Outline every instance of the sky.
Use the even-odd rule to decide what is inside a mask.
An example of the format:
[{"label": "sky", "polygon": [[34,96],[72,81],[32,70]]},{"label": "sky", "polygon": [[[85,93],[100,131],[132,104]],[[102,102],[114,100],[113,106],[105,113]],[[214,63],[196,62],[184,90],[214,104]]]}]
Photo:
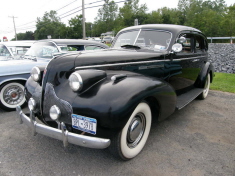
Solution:
[{"label": "sky", "polygon": [[[81,10],[82,0],[0,0],[1,4],[0,9],[0,37],[1,41],[4,36],[10,40],[15,37],[13,18],[11,17],[15,17],[14,19],[17,33],[29,31],[34,31],[37,17],[42,17],[46,11],[48,12],[51,10],[56,10],[61,19],[62,23],[68,24],[68,20],[78,15],[82,14],[82,11],[77,12],[75,11]],[[146,4],[148,8],[149,12],[164,7],[172,8],[176,8],[179,0],[139,0],[139,4]],[[97,16],[98,10],[102,6],[103,2],[102,0],[84,0],[85,4],[85,9],[86,7],[85,14],[86,22],[94,22],[95,17]],[[118,3],[118,7],[122,7],[124,3],[123,0],[113,0]],[[229,6],[235,3],[234,0],[225,0],[226,4]],[[93,6],[97,6],[99,7],[88,8]],[[71,15],[71,13],[75,13]]]}]

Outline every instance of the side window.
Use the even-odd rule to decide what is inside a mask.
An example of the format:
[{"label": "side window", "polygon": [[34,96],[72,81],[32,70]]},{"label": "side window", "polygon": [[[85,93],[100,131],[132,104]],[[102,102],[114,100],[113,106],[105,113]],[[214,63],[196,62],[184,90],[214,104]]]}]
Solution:
[{"label": "side window", "polygon": [[183,49],[182,49],[181,53],[192,53],[193,51],[193,47],[192,49],[193,45],[193,35],[191,34],[184,34],[180,36],[181,38],[181,36],[186,38],[186,41],[183,43],[182,44]]},{"label": "side window", "polygon": [[93,44],[93,46],[91,45],[89,46],[85,46],[85,50],[94,50],[105,49],[103,48],[98,46],[94,46]]},{"label": "side window", "polygon": [[196,54],[198,52],[204,52],[206,49],[205,43],[206,45],[204,38],[203,37],[199,35],[195,35],[195,50]]}]

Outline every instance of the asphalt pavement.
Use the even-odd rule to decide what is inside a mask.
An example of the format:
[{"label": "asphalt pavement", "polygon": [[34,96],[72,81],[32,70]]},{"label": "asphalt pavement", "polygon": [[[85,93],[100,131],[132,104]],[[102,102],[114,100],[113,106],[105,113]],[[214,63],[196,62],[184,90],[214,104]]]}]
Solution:
[{"label": "asphalt pavement", "polygon": [[[42,135],[33,136],[29,128],[24,124],[19,124],[16,116],[16,112],[7,112],[0,109],[0,127],[1,131],[0,140],[0,176],[71,176],[90,176],[94,175],[111,176],[191,176],[235,176],[235,94],[215,91],[210,91],[207,100],[195,100],[181,110],[176,112],[163,122],[154,122],[146,145],[142,152],[135,158],[129,161],[122,161],[118,160],[111,155],[107,149],[101,150],[85,148],[73,145],[69,145],[68,149],[64,149],[62,142]],[[23,111],[27,111],[26,107]]]}]

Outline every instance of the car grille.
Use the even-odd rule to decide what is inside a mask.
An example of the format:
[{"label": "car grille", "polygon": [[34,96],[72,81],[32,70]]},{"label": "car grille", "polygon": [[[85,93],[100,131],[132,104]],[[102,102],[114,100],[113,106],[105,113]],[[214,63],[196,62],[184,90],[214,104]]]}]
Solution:
[{"label": "car grille", "polygon": [[71,104],[66,101],[61,99],[56,95],[53,85],[50,83],[46,83],[45,91],[44,95],[43,110],[44,117],[46,121],[51,121],[49,114],[50,108],[54,105],[58,106],[61,112],[61,115],[59,119],[57,120],[67,123],[71,123],[71,115],[73,111],[72,108]]}]

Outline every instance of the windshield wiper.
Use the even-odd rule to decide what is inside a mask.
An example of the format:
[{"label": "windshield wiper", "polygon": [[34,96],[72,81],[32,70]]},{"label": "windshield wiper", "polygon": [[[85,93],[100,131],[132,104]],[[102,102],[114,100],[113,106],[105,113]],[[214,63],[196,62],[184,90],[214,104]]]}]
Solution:
[{"label": "windshield wiper", "polygon": [[130,48],[141,49],[141,47],[136,45],[123,45],[120,47],[125,48]]}]

